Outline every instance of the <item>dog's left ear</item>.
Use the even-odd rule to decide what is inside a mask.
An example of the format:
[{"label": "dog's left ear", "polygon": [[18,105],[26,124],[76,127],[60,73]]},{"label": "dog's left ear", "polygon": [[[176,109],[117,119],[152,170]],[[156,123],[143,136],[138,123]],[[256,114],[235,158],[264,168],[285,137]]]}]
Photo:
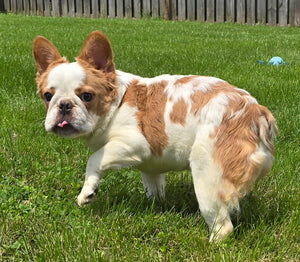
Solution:
[{"label": "dog's left ear", "polygon": [[103,71],[106,73],[110,73],[115,71],[115,69],[113,61],[113,53],[111,45],[106,35],[99,31],[94,31],[88,36],[82,49],[77,59],[83,60],[87,62],[95,68]]},{"label": "dog's left ear", "polygon": [[49,65],[53,62],[61,58],[61,57],[56,47],[47,39],[41,36],[37,36],[39,37],[36,37],[33,43],[33,54],[38,71],[41,75],[44,71],[46,71]]}]

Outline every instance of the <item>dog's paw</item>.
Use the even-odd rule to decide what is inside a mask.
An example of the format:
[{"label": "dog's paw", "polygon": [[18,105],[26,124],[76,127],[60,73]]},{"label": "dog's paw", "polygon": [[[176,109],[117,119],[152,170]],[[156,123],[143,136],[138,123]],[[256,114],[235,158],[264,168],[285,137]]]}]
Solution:
[{"label": "dog's paw", "polygon": [[80,194],[78,195],[77,200],[78,205],[81,206],[81,207],[90,203],[94,200],[98,192],[98,188],[94,189],[90,187],[83,187],[83,188]]},{"label": "dog's paw", "polygon": [[226,223],[222,225],[217,225],[212,233],[210,237],[209,242],[218,242],[226,238],[233,230],[233,226],[231,222],[230,223]]}]

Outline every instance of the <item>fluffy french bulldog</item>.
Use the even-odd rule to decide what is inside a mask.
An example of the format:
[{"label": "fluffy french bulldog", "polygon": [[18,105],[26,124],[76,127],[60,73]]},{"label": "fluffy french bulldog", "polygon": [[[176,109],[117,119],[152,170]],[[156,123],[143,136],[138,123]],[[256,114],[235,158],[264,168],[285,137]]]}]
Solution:
[{"label": "fluffy french bulldog", "polygon": [[273,139],[277,131],[275,119],[267,108],[259,104],[248,92],[235,87],[220,79],[212,77],[191,75],[163,75],[152,78],[145,78],[116,70],[113,61],[112,47],[107,37],[98,30],[88,36],[80,53],[75,62],[70,63],[60,55],[56,47],[46,38],[39,36],[34,40],[33,53],[38,71],[36,79],[38,92],[45,104],[47,112],[45,123],[45,130],[67,138],[82,138],[94,152],[88,160],[84,185],[78,199],[78,204],[82,206],[91,202],[96,196],[101,178],[107,170],[128,167],[134,167],[140,170],[143,183],[147,196],[165,198],[165,173],[169,171],[191,170],[196,195],[201,212],[211,231],[210,240],[223,238],[234,229],[230,217],[230,212],[239,207],[239,201],[250,189],[255,182],[270,171],[274,157],[274,148]]}]

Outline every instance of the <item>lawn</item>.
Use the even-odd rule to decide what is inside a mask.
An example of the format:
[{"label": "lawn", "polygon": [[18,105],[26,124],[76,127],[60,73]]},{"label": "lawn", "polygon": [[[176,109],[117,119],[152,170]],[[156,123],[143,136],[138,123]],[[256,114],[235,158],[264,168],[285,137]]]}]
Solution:
[{"label": "lawn", "polygon": [[[212,24],[192,22],[175,22],[159,20],[80,19],[72,18],[45,18],[0,14],[0,220],[0,261],[299,261],[300,220],[299,215],[300,129],[300,28],[278,28],[229,24]],[[276,144],[276,160],[271,173],[257,184],[252,191],[241,203],[241,213],[233,217],[235,229],[232,235],[221,243],[208,243],[208,227],[199,213],[190,172],[170,173],[167,180],[167,194],[165,202],[147,200],[139,174],[136,170],[127,169],[108,173],[94,203],[84,208],[79,208],[75,201],[83,182],[86,163],[91,152],[82,141],[63,139],[46,133],[44,129],[45,110],[42,102],[36,94],[35,77],[36,71],[31,49],[33,39],[38,35],[42,35],[53,41],[63,55],[72,60],[79,52],[87,35],[93,30],[101,30],[110,38],[114,51],[116,67],[121,70],[149,77],[165,73],[210,75],[219,77],[247,90],[272,111],[277,120],[280,131]],[[289,65],[277,67],[257,64],[257,60],[267,61],[274,56],[281,56]]]}]

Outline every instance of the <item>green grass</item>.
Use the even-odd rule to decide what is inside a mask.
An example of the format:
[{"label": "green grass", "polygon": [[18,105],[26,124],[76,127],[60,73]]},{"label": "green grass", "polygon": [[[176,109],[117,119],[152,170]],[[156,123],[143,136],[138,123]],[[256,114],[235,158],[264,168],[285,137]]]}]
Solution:
[{"label": "green grass", "polygon": [[[299,261],[299,220],[300,99],[300,28],[277,28],[228,24],[211,24],[191,22],[170,22],[159,20],[106,20],[30,17],[0,14],[0,220],[0,261]],[[280,134],[276,143],[276,161],[270,174],[256,185],[254,189],[241,203],[242,213],[232,219],[236,227],[234,233],[221,244],[208,244],[208,229],[198,210],[190,173],[186,172],[169,174],[167,182],[167,200],[163,202],[146,200],[139,174],[136,170],[127,169],[109,173],[100,188],[97,200],[91,205],[83,209],[78,207],[75,201],[84,180],[85,165],[91,153],[82,142],[64,139],[46,133],[43,125],[45,114],[43,103],[38,97],[34,80],[36,71],[31,52],[32,42],[36,35],[43,35],[55,43],[61,53],[71,59],[78,55],[86,36],[93,30],[101,30],[108,35],[113,46],[117,69],[145,76],[153,76],[165,73],[210,75],[222,78],[247,90],[272,111],[278,122]],[[275,67],[256,64],[257,60],[268,60],[273,56],[281,56],[285,61],[290,62],[289,66]]]}]

